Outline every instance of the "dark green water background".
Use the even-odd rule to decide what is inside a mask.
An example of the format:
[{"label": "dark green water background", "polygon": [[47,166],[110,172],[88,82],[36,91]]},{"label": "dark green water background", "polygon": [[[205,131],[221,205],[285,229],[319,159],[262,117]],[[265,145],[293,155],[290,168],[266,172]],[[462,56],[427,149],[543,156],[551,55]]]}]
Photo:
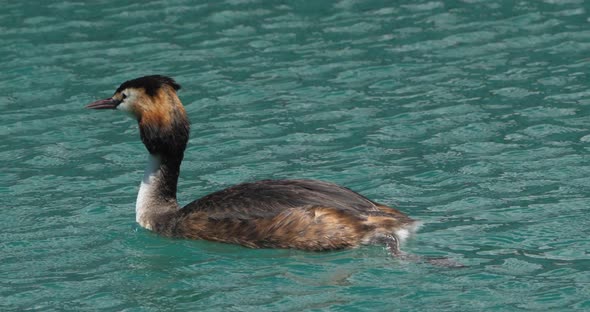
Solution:
[{"label": "dark green water background", "polygon": [[[513,1],[240,1],[151,1],[142,3],[106,0],[89,2],[31,1],[5,1],[0,12],[0,199],[0,311],[60,311],[69,310],[136,311],[425,311],[590,310],[590,160],[588,156],[590,145],[590,25],[588,3],[581,0]],[[116,112],[85,111],[84,104],[109,96],[122,81],[155,72],[172,76],[184,87],[179,93],[194,125],[179,184],[179,199],[182,204],[234,183],[265,178],[316,178],[343,184],[376,200],[397,207],[425,223],[419,235],[404,248],[412,253],[455,258],[469,267],[460,270],[392,260],[381,246],[339,252],[315,253],[287,250],[253,250],[231,245],[162,238],[139,228],[134,221],[135,199],[146,156],[135,123]]]}]

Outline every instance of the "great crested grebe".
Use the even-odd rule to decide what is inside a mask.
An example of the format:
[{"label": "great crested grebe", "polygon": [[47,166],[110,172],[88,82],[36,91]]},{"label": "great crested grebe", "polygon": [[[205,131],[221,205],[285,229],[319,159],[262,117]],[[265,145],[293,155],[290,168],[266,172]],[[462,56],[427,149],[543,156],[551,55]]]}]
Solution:
[{"label": "great crested grebe", "polygon": [[417,222],[396,209],[374,202],[359,194],[344,187],[331,183],[313,180],[266,180],[236,185],[200,198],[182,208],[178,205],[176,195],[180,167],[189,136],[190,125],[184,108],[176,93],[181,87],[171,77],[152,75],[127,81],[120,85],[112,97],[89,104],[86,108],[97,109],[116,109],[126,112],[138,121],[141,139],[149,153],[148,164],[140,186],[136,204],[136,220],[142,227],[166,236],[183,238],[200,239],[237,244],[254,248],[290,248],[314,251],[333,250],[356,247],[367,244],[384,244],[394,256],[407,255],[400,251],[399,246],[417,227]]}]

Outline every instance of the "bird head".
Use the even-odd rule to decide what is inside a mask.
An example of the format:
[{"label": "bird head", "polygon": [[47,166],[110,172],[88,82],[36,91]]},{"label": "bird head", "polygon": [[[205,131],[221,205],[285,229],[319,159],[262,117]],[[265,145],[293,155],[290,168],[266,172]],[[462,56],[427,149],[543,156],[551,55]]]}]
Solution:
[{"label": "bird head", "polygon": [[172,150],[185,148],[190,125],[184,108],[176,93],[181,87],[172,78],[159,75],[150,75],[126,81],[119,86],[110,98],[96,101],[86,106],[90,109],[106,109],[119,110],[127,113],[138,121],[142,140],[147,149],[152,153],[168,153]]}]

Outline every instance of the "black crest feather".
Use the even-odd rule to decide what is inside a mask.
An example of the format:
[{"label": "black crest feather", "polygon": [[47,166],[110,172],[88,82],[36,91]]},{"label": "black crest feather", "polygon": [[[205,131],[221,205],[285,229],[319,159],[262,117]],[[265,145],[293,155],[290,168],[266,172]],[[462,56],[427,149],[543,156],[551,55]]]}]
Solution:
[{"label": "black crest feather", "polygon": [[143,88],[148,95],[154,96],[159,89],[164,85],[167,85],[171,87],[175,90],[178,90],[182,87],[171,78],[166,76],[158,75],[151,75],[149,76],[145,76],[130,80],[126,81],[119,86],[116,92],[119,92],[128,88]]}]

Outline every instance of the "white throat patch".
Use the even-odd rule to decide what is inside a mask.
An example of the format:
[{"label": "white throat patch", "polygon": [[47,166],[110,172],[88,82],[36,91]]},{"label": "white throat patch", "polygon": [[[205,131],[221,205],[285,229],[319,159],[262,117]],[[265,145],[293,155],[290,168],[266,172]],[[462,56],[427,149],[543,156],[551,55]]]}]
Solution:
[{"label": "white throat patch", "polygon": [[148,221],[147,215],[149,208],[153,205],[156,200],[159,175],[161,160],[159,156],[155,156],[151,154],[148,154],[148,162],[139,190],[136,203],[136,221],[143,227],[151,230],[151,226]]}]

